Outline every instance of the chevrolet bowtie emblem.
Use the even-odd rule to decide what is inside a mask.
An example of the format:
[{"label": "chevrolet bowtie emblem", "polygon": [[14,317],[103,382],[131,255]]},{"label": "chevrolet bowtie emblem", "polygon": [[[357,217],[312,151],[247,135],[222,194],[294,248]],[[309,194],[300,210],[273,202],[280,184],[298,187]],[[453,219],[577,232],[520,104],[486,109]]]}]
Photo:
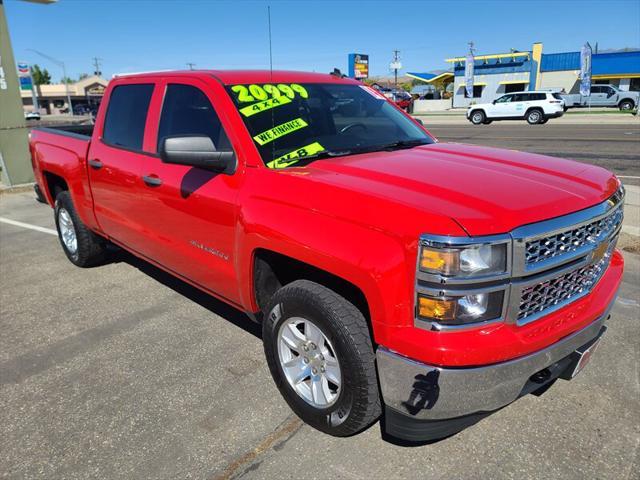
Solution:
[{"label": "chevrolet bowtie emblem", "polygon": [[607,252],[609,246],[609,242],[607,241],[603,241],[605,242],[600,243],[593,252],[592,258],[596,263],[603,259]]}]

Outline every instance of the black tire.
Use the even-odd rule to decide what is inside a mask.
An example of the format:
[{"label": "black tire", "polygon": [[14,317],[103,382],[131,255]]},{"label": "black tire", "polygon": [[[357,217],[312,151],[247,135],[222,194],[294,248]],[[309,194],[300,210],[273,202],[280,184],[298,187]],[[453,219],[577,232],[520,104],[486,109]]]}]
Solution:
[{"label": "black tire", "polygon": [[542,111],[538,109],[532,109],[527,112],[525,117],[527,122],[531,125],[539,124],[544,119],[544,115]]},{"label": "black tire", "polygon": [[[334,436],[348,436],[360,432],[374,423],[381,414],[381,405],[378,387],[374,352],[367,323],[361,312],[351,303],[333,291],[319,284],[305,280],[297,280],[279,289],[273,297],[263,323],[263,339],[266,358],[275,383],[292,410],[306,423],[319,430]],[[313,323],[329,341],[339,365],[341,376],[341,385],[333,404],[325,408],[319,408],[311,404],[295,391],[287,379],[283,370],[278,347],[280,327],[295,316]]]},{"label": "black tire", "polygon": [[493,120],[486,119],[483,123],[483,124],[487,125],[491,124]]},{"label": "black tire", "polygon": [[548,122],[549,118],[544,118],[538,123],[541,124],[546,124]]},{"label": "black tire", "polygon": [[622,111],[632,111],[635,105],[633,101],[629,99],[625,99],[619,103],[619,109]]},{"label": "black tire", "polygon": [[[55,221],[59,239],[64,252],[69,260],[76,266],[85,268],[97,265],[103,263],[106,257],[106,242],[88,229],[82,222],[78,216],[68,191],[61,191],[56,195],[54,213]],[[77,246],[75,251],[69,248],[63,239],[61,227],[61,223],[64,223],[64,212],[66,212],[72,223],[75,235]],[[63,219],[61,222],[61,215]]]},{"label": "black tire", "polygon": [[486,120],[486,116],[484,112],[481,110],[476,110],[472,111],[469,118],[472,124],[477,125],[483,124]]}]

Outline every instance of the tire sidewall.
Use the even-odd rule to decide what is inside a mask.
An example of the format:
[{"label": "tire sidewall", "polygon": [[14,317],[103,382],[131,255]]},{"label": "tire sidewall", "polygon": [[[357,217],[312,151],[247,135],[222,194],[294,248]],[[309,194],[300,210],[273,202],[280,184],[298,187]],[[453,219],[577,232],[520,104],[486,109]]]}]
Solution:
[{"label": "tire sidewall", "polygon": [[[623,111],[629,111],[633,110],[634,106],[632,102],[630,101],[625,100],[620,103],[620,110]],[[627,106],[628,104],[629,108],[624,108],[626,104]]]},{"label": "tire sidewall", "polygon": [[[478,111],[473,111],[470,118],[472,124],[477,125],[481,125],[484,121],[487,118],[481,110],[476,110]],[[478,116],[479,120],[476,120],[476,116]]]},{"label": "tire sidewall", "polygon": [[[340,431],[346,426],[354,405],[354,389],[358,387],[357,372],[362,361],[354,345],[347,341],[348,333],[339,331],[340,326],[339,319],[327,308],[312,295],[288,296],[276,294],[271,304],[269,313],[264,320],[263,331],[263,341],[268,364],[276,384],[292,410],[307,423],[319,430],[335,435],[340,435]],[[314,407],[305,401],[291,386],[285,376],[280,362],[278,350],[278,333],[282,324],[292,317],[300,317],[312,322],[321,329],[334,348],[341,372],[341,389],[338,399],[329,407],[322,409]]]},{"label": "tire sidewall", "polygon": [[[527,122],[531,125],[539,124],[543,117],[543,114],[538,110],[532,110],[528,112],[527,111],[526,118]],[[538,115],[538,119],[534,121],[531,121],[531,117],[534,113]]]},{"label": "tire sidewall", "polygon": [[[56,197],[54,209],[54,217],[59,241],[65,254],[70,261],[75,264],[78,265],[80,261],[80,244],[78,224],[78,220],[70,198],[67,192],[61,192]],[[63,240],[61,232],[59,216],[61,209],[66,210],[73,224],[76,236],[77,247],[75,253],[70,252]]]}]

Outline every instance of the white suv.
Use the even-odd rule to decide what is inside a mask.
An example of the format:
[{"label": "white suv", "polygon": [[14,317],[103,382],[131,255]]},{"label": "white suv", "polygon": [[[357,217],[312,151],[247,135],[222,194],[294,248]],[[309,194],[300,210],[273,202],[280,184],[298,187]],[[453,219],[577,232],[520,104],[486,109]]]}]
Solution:
[{"label": "white suv", "polygon": [[466,114],[468,120],[477,125],[490,123],[494,120],[511,120],[526,119],[529,124],[545,124],[549,118],[556,118],[563,115],[565,103],[561,96],[557,92],[537,91],[527,91],[505,94],[498,98],[491,103],[470,105]]}]

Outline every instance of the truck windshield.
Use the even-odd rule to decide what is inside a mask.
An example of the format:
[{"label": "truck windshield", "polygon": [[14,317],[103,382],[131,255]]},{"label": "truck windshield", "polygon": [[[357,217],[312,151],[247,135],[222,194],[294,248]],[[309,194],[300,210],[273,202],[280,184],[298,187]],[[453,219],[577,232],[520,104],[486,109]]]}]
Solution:
[{"label": "truck windshield", "polygon": [[420,127],[402,114],[381,95],[364,85],[318,83],[314,84],[289,84],[276,84],[231,85],[227,88],[265,164],[270,168],[286,168],[292,166],[302,166],[317,159],[382,150],[409,148],[435,142]]}]

